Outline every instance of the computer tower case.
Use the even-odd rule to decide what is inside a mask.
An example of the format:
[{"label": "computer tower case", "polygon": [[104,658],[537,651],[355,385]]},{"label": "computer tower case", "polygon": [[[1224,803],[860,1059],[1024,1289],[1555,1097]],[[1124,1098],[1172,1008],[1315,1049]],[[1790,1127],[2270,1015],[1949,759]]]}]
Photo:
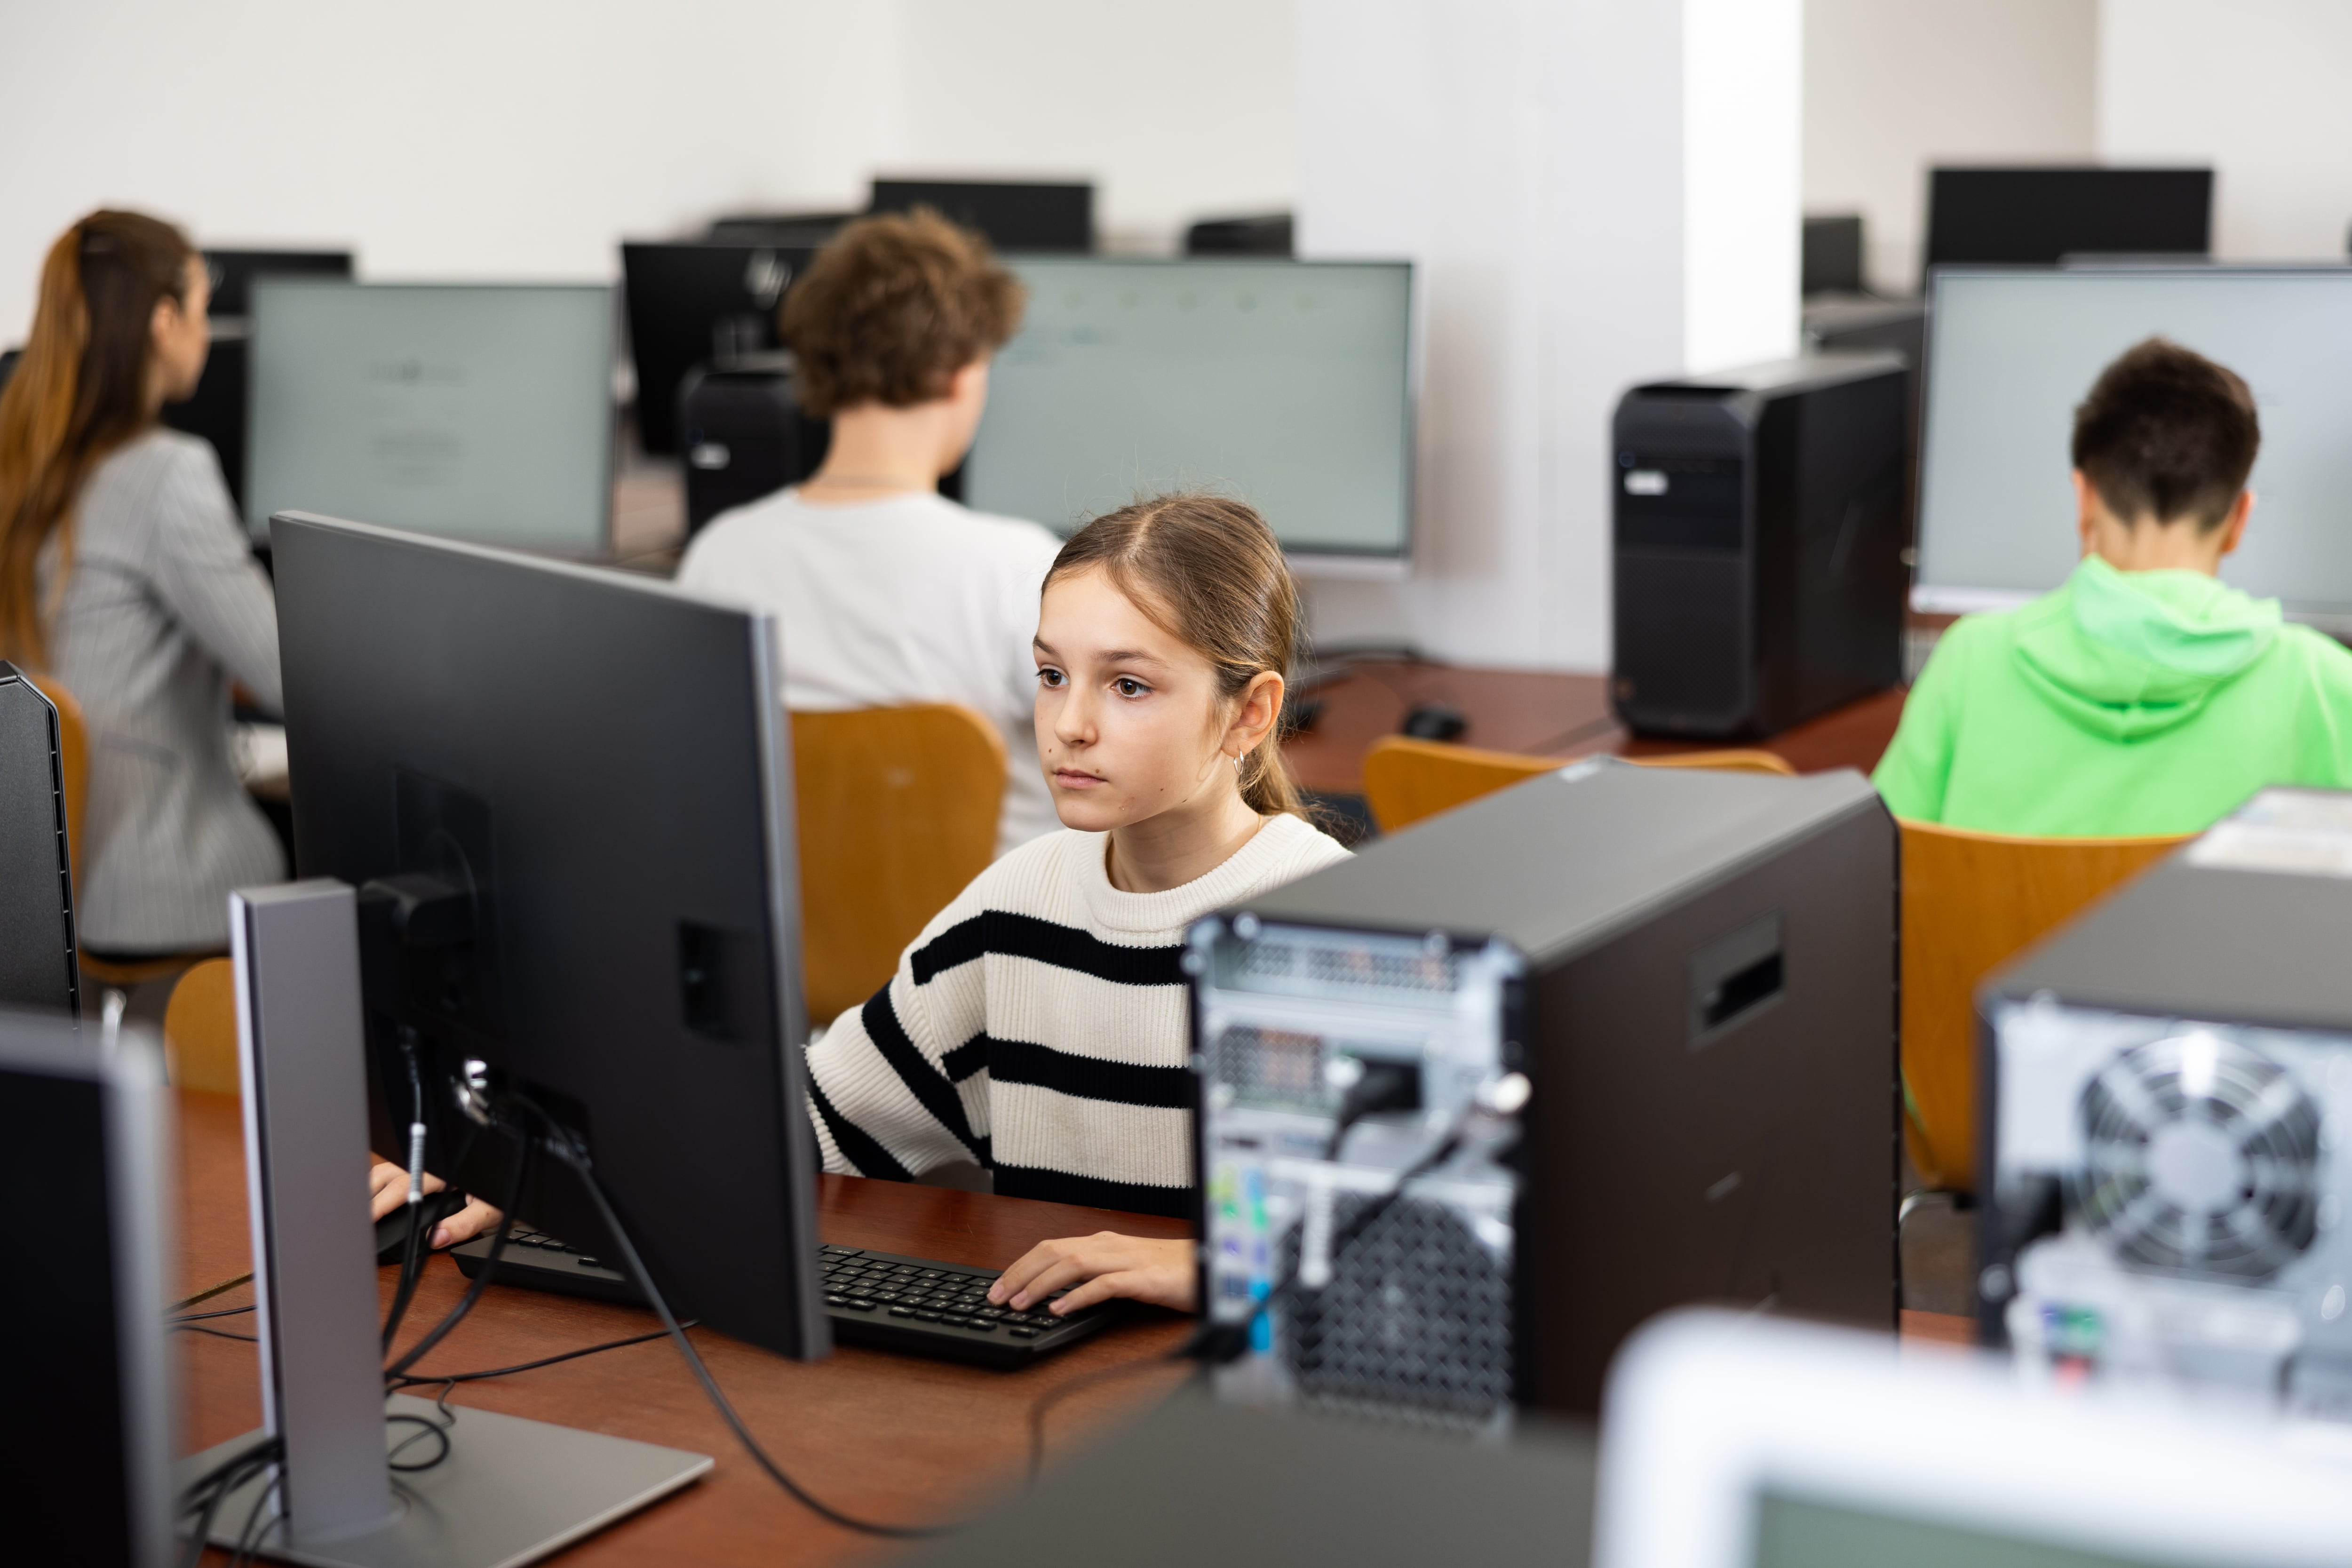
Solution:
[{"label": "computer tower case", "polygon": [[12,664],[0,660],[0,1006],[79,1013],[79,983],[68,847],[63,736],[58,713],[49,699]]},{"label": "computer tower case", "polygon": [[2272,789],[2192,845],[2159,863],[1990,980],[1979,994],[1982,1170],[1991,1173],[1980,1209],[1978,1289],[1981,1333],[2040,1375],[2146,1384],[2352,1422],[2352,1229],[2343,1223],[2352,1187],[2343,1133],[2352,1123],[2352,971],[2343,962],[2343,934],[2352,928],[2352,794]]},{"label": "computer tower case", "polygon": [[1614,707],[1624,722],[1639,733],[1716,740],[1769,734],[1900,680],[1907,578],[1903,500],[1906,391],[1904,362],[1887,354],[1826,354],[1632,389],[1614,415]]},{"label": "computer tower case", "polygon": [[[1638,766],[1592,758],[1450,812],[1196,927],[1185,962],[1193,994],[1203,1303],[1213,1321],[1250,1332],[1250,1348],[1220,1375],[1227,1396],[1334,1408],[1474,1429],[1524,1410],[1593,1415],[1612,1354],[1640,1321],[1677,1304],[1720,1302],[1892,1330],[1898,1304],[1897,862],[1895,826],[1865,780],[1849,770],[1796,779]],[[1357,1065],[1414,1059],[1394,1042],[1420,1042],[1418,1080],[1334,1148],[1331,1137]],[[1350,1221],[1410,1173],[1379,1225],[1349,1241]],[[1521,1108],[1480,1086],[1514,1072],[1531,1090]],[[1310,1290],[1300,1260],[1320,1254],[1322,1284]],[[1351,1376],[1334,1375],[1334,1361],[1353,1346]]]},{"label": "computer tower case", "polygon": [[807,477],[821,462],[829,439],[829,424],[801,413],[790,354],[779,353],[744,356],[723,367],[701,366],[688,372],[679,386],[677,427],[684,463],[688,531],[695,532],[719,512],[751,502]]}]

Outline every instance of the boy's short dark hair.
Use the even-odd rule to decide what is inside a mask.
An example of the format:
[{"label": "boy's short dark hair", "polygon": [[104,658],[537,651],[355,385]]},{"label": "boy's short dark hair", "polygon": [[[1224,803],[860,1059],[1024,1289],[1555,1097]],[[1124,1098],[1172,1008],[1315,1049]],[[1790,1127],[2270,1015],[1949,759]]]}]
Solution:
[{"label": "boy's short dark hair", "polygon": [[868,402],[902,408],[944,396],[956,372],[1002,345],[1019,326],[1024,296],[1023,284],[997,262],[984,239],[924,208],[909,214],[877,216],[850,224],[821,251],[783,302],[780,331],[798,361],[800,400],[804,412],[820,418]]},{"label": "boy's short dark hair", "polygon": [[2242,377],[2211,360],[2160,337],[2138,343],[2105,368],[2075,414],[2071,457],[2109,510],[2129,524],[2150,515],[2162,523],[2190,515],[2204,532],[2220,526],[2246,483],[2260,446],[2259,422],[2252,395]]}]

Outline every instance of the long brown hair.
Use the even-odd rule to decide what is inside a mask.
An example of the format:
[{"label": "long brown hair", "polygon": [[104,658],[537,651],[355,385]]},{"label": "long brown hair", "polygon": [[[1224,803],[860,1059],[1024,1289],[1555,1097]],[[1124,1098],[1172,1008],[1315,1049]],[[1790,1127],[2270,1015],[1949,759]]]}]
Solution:
[{"label": "long brown hair", "polygon": [[198,253],[170,224],[133,212],[100,210],[79,221],[51,246],[43,268],[35,318],[23,354],[0,399],[0,655],[38,668],[46,664],[46,636],[37,584],[38,560],[51,535],[64,530],[59,568],[70,567],[70,512],[82,483],[99,459],[147,426],[146,384],[152,350],[151,319],[161,298],[186,304],[187,262]]},{"label": "long brown hair", "polygon": [[[1230,703],[1263,671],[1287,675],[1297,648],[1300,597],[1279,545],[1258,512],[1244,503],[1202,493],[1174,493],[1140,500],[1092,520],[1066,542],[1045,580],[1046,586],[1064,575],[1097,568],[1153,622],[1209,659],[1217,673],[1219,699]],[[1240,771],[1243,799],[1256,812],[1307,816],[1299,792],[1273,734],[1249,753]]]}]

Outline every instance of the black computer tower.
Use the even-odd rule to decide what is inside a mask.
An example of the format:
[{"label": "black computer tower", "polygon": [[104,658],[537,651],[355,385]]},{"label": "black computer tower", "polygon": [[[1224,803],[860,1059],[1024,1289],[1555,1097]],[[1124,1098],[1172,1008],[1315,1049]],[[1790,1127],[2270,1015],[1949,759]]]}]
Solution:
[{"label": "black computer tower", "polygon": [[58,715],[51,700],[11,664],[0,660],[0,1006],[78,1012],[79,996],[65,791],[63,738]]},{"label": "black computer tower", "polygon": [[1903,500],[1906,393],[1905,363],[1886,354],[1826,354],[1631,389],[1613,417],[1614,708],[1636,732],[1707,740],[1766,735],[1900,681],[1907,579]]},{"label": "black computer tower", "polygon": [[[1873,789],[1850,770],[1795,779],[1640,766],[1592,758],[1447,813],[1221,917],[1230,963],[1194,942],[1195,1051],[1205,1076],[1198,1135],[1210,1315],[1228,1321],[1254,1292],[1217,1282],[1220,1252],[1299,1244],[1235,1233],[1232,1215],[1267,1202],[1272,1177],[1310,1165],[1324,1129],[1296,1092],[1318,1081],[1317,1037],[1327,1054],[1349,1043],[1317,1016],[1323,997],[1360,1005],[1388,987],[1401,1008],[1507,950],[1517,965],[1500,1003],[1480,1004],[1500,1035],[1498,1059],[1528,1075],[1517,1208],[1507,1226],[1482,1210],[1479,1171],[1442,1165],[1411,1194],[1427,1211],[1412,1234],[1440,1237],[1452,1258],[1433,1263],[1396,1244],[1329,1258],[1330,1285],[1381,1315],[1390,1407],[1459,1406],[1475,1347],[1514,1358],[1509,1379],[1519,1409],[1592,1415],[1611,1356],[1638,1323],[1678,1304],[1714,1302],[1893,1330],[1898,1309],[1897,835]],[[1454,1321],[1481,1300],[1465,1236],[1489,1247],[1509,1277],[1514,1319],[1507,1332]],[[1338,1337],[1326,1323],[1313,1345],[1265,1330],[1259,1354],[1328,1356]],[[1403,933],[1419,944],[1412,954],[1347,951],[1347,932]],[[1391,1135],[1399,1160],[1412,1148],[1412,1117],[1443,1108],[1433,1079]],[[1287,1097],[1294,1131],[1244,1127],[1235,1114]],[[1216,1030],[1244,1030],[1260,1078],[1228,1068]],[[1469,1059],[1432,1036],[1428,1065]],[[1267,1177],[1251,1178],[1252,1137],[1265,1150]],[[1353,1394],[1356,1408],[1380,1409],[1376,1388]]]},{"label": "black computer tower", "polygon": [[696,531],[721,511],[750,503],[807,477],[822,461],[829,438],[829,423],[805,416],[800,409],[789,354],[748,356],[727,368],[698,367],[687,373],[677,395],[679,447],[684,464],[688,531]]}]

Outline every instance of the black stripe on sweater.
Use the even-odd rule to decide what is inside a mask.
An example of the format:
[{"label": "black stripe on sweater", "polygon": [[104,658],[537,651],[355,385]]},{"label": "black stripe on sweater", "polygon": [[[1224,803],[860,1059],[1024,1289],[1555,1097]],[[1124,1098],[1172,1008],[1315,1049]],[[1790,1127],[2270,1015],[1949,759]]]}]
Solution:
[{"label": "black stripe on sweater", "polygon": [[916,984],[928,984],[936,974],[988,953],[1023,957],[1116,984],[1137,985],[1182,985],[1181,944],[1133,948],[1106,942],[1084,931],[1024,914],[987,910],[944,931],[913,953],[908,961]]},{"label": "black stripe on sweater", "polygon": [[942,1059],[942,1066],[949,1079],[959,1085],[988,1067],[992,1040],[984,1031],[963,1044],[945,1053]]},{"label": "black stripe on sweater", "polygon": [[998,1195],[1020,1197],[1089,1207],[1187,1219],[1194,1218],[1196,1200],[1192,1187],[1168,1187],[1112,1181],[1039,1168],[999,1165],[994,1172],[993,1190]]},{"label": "black stripe on sweater", "polygon": [[958,1091],[942,1072],[925,1058],[905,1032],[890,1001],[890,987],[887,984],[866,1003],[860,1016],[866,1033],[890,1068],[926,1110],[953,1134],[984,1167],[988,1155],[982,1141],[974,1137]]},{"label": "black stripe on sweater", "polygon": [[987,1065],[993,1084],[1024,1084],[1051,1089],[1077,1098],[1141,1107],[1191,1110],[1194,1103],[1192,1075],[1187,1068],[1139,1066],[1072,1054],[1034,1043],[991,1038]]},{"label": "black stripe on sweater", "polygon": [[812,1074],[808,1077],[807,1087],[812,1099],[833,1138],[836,1148],[858,1173],[871,1177],[904,1182],[912,1181],[912,1173],[861,1128],[842,1115],[832,1104]]}]

